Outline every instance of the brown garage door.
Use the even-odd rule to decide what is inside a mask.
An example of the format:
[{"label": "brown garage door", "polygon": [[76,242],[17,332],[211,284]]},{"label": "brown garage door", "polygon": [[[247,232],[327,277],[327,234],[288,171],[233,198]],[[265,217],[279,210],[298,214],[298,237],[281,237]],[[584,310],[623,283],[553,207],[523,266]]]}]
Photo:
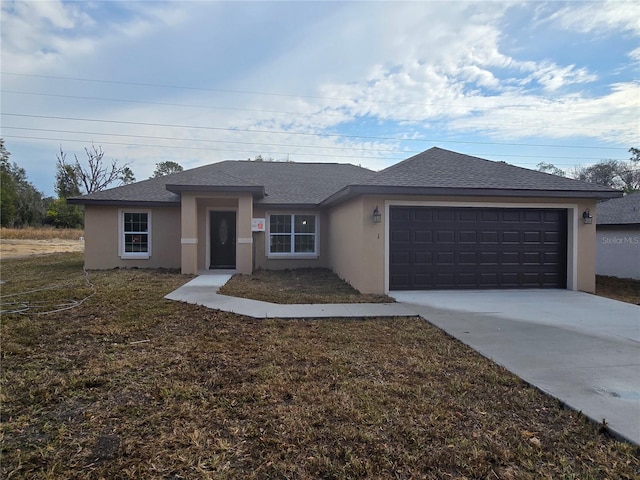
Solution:
[{"label": "brown garage door", "polygon": [[521,288],[566,288],[567,212],[563,209],[424,207],[390,207],[390,290]]}]

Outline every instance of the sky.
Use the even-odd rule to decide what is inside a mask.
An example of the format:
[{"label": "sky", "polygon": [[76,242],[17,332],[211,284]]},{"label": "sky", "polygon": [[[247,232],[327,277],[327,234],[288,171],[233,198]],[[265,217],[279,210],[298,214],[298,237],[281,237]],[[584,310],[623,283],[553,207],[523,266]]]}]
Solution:
[{"label": "sky", "polygon": [[543,161],[567,170],[609,159],[629,159],[629,147],[640,147],[640,2],[505,2],[493,1],[451,2],[195,1],[1,1],[0,134],[13,161],[26,170],[28,179],[47,196],[53,196],[57,156],[62,149],[68,159],[86,160],[85,149],[93,144],[105,151],[105,160],[129,165],[138,181],[151,177],[158,162],[173,161],[187,169],[223,160],[261,157],[278,161],[351,163],[378,171],[434,146],[533,169]]}]

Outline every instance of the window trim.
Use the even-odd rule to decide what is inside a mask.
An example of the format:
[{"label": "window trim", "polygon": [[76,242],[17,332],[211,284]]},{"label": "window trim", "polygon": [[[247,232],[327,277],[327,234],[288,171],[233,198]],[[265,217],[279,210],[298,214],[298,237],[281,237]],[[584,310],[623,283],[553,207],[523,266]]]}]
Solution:
[{"label": "window trim", "polygon": [[[152,211],[148,209],[119,209],[118,214],[118,234],[119,256],[123,259],[149,259],[152,254]],[[124,219],[126,213],[142,213],[147,214],[147,241],[148,247],[147,252],[125,252],[125,240]]]},{"label": "window trim", "polygon": [[[320,242],[319,243],[320,225],[320,215],[316,212],[299,212],[295,213],[283,212],[267,212],[267,222],[266,220],[267,231],[265,237],[265,250],[267,258],[282,259],[315,259],[319,258]],[[295,216],[313,216],[315,220],[314,245],[314,252],[303,252],[297,253],[293,251],[288,252],[274,253],[271,252],[271,216],[284,216],[291,216],[292,232],[289,234],[291,239],[291,250],[295,249]],[[302,233],[299,235],[312,235],[308,233]]]}]

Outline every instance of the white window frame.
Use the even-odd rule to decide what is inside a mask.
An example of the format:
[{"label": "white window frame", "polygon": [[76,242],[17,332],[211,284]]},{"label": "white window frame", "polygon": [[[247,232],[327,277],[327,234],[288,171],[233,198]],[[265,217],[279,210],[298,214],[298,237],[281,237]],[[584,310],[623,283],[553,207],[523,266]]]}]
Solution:
[{"label": "white window frame", "polygon": [[[265,237],[265,250],[268,258],[284,258],[307,259],[315,259],[319,257],[319,242],[320,222],[319,215],[314,212],[298,212],[296,213],[282,212],[267,213],[267,222],[266,220],[267,231]],[[291,239],[291,249],[294,250],[295,246],[295,216],[313,216],[315,220],[314,245],[314,252],[301,252],[297,253],[293,251],[287,252],[271,253],[271,216],[290,216],[292,228],[289,234]],[[300,235],[312,235],[308,233],[301,233]]]},{"label": "white window frame", "polygon": [[[151,257],[152,249],[152,212],[148,209],[120,209],[118,217],[119,231],[119,256],[123,259],[147,259]],[[147,232],[139,232],[146,234],[148,247],[147,252],[125,252],[125,234],[131,232],[125,232],[124,227],[125,214],[129,213],[134,214],[147,214]]]}]

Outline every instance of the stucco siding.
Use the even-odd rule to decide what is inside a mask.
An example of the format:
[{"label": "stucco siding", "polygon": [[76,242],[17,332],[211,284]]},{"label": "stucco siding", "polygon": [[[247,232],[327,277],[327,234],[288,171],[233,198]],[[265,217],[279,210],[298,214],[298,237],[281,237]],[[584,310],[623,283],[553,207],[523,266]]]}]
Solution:
[{"label": "stucco siding", "polygon": [[[489,205],[504,208],[511,206],[532,207],[566,208],[568,212],[568,230],[567,273],[568,277],[567,288],[589,292],[595,292],[595,224],[585,225],[582,219],[582,212],[587,209],[595,212],[595,200],[569,200],[565,198],[516,198],[494,197],[444,197],[400,196],[365,196],[350,201],[332,208],[330,215],[330,266],[339,275],[361,291],[368,293],[383,293],[388,290],[388,254],[386,250],[389,238],[387,219],[390,206],[404,204],[422,205],[485,206]],[[382,222],[377,224],[372,223],[372,214],[376,205],[382,213]]]},{"label": "stucco siding", "polygon": [[[329,267],[329,259],[328,250],[329,246],[328,235],[328,216],[326,212],[315,210],[307,210],[287,209],[283,210],[265,209],[264,207],[256,206],[253,212],[253,218],[264,218],[267,223],[266,228],[264,232],[252,232],[254,260],[253,269],[259,269],[276,270],[306,268],[325,268]],[[318,255],[313,258],[296,258],[292,257],[286,258],[269,258],[268,251],[268,223],[270,214],[313,214],[317,215]]]},{"label": "stucco siding", "polygon": [[362,262],[363,238],[363,198],[357,198],[331,209],[329,213],[329,248],[330,266],[335,273],[360,291],[366,292],[365,285],[362,279],[362,274],[366,272]]},{"label": "stucco siding", "polygon": [[95,270],[117,268],[180,268],[181,263],[180,234],[180,208],[172,207],[153,208],[149,209],[137,207],[129,210],[151,210],[151,256],[147,259],[122,259],[119,254],[119,228],[120,208],[86,205],[85,210],[85,265],[87,269]]},{"label": "stucco siding", "polygon": [[622,278],[631,278],[640,280],[640,225],[632,225],[628,227],[604,226],[598,226],[596,234],[596,271],[598,275],[604,275]]}]

